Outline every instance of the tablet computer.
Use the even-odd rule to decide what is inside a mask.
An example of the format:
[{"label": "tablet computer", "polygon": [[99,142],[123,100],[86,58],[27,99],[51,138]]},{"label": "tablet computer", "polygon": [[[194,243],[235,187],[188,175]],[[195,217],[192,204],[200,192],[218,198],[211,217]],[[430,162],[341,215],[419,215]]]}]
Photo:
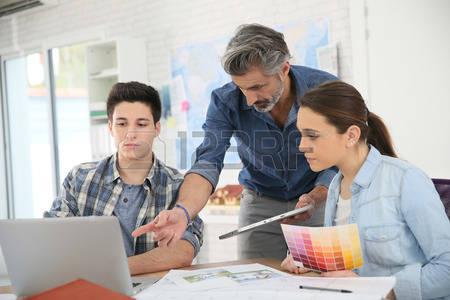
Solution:
[{"label": "tablet computer", "polygon": [[219,236],[219,239],[225,239],[253,229],[266,224],[281,220],[286,218],[291,217],[296,215],[307,211],[313,207],[312,205],[307,205],[307,206],[295,209],[266,219],[246,226],[237,229],[228,233]]}]

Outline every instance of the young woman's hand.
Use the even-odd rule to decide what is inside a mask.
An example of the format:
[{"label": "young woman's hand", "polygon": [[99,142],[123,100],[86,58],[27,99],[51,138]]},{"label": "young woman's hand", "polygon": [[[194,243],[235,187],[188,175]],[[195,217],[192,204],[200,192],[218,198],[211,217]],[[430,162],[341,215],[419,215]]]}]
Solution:
[{"label": "young woman's hand", "polygon": [[292,257],[291,254],[288,254],[281,264],[281,267],[282,269],[295,274],[301,274],[311,271],[305,268],[296,266]]},{"label": "young woman's hand", "polygon": [[344,270],[342,271],[338,271],[322,272],[321,275],[323,277],[356,277],[360,276],[358,275],[352,271],[348,270]]}]

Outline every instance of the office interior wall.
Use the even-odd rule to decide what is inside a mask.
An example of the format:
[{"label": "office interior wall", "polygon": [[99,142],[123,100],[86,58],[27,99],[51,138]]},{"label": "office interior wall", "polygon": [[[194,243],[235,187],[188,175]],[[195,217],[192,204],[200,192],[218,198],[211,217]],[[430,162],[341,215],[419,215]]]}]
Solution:
[{"label": "office interior wall", "polygon": [[[444,116],[449,110],[449,86],[445,81],[450,62],[449,53],[448,17],[450,1],[444,0],[428,1],[424,0],[374,1],[333,0],[233,1],[198,0],[194,1],[158,1],[80,0],[76,1],[60,0],[56,6],[36,9],[0,19],[0,55],[18,54],[34,49],[78,42],[85,40],[114,38],[120,36],[143,37],[147,40],[147,71],[149,82],[157,86],[167,81],[170,76],[169,60],[172,49],[191,42],[209,40],[218,36],[228,35],[241,23],[258,22],[271,26],[303,18],[325,16],[330,20],[330,42],[337,42],[339,47],[340,75],[342,79],[355,83],[368,98],[372,109],[383,117],[390,128],[397,148],[402,157],[413,162],[435,177],[450,177],[450,140],[448,136],[450,123]],[[360,24],[351,28],[349,14],[355,2],[360,4]],[[165,158],[169,164],[174,165],[175,148],[168,140]],[[355,43],[362,47],[355,47]]]},{"label": "office interior wall", "polygon": [[[142,67],[147,69],[149,83],[156,86],[166,83],[170,77],[170,59],[171,51],[186,44],[210,40],[219,37],[230,35],[239,24],[255,22],[270,26],[281,25],[298,20],[317,17],[326,17],[329,21],[329,33],[330,43],[337,43],[339,58],[339,72],[342,79],[351,81],[352,77],[350,36],[348,12],[348,0],[260,0],[240,1],[236,0],[226,1],[200,0],[191,1],[161,0],[157,1],[137,0],[132,1],[110,0],[60,0],[56,6],[37,9],[0,19],[0,28],[0,54],[19,53],[23,50],[66,45],[92,39],[110,39],[123,36],[145,38],[147,50],[147,65]],[[164,142],[164,153],[158,153],[170,165],[175,166],[175,134],[165,130],[164,122],[161,137]],[[236,182],[237,170],[223,171],[222,184]]]},{"label": "office interior wall", "polygon": [[[356,39],[356,35],[352,35],[352,44],[362,45],[358,54],[353,56],[354,77],[360,81],[364,94],[368,95],[371,110],[383,117],[390,130],[399,156],[422,168],[430,177],[450,178],[450,102],[450,86],[448,82],[450,66],[450,2],[446,0],[429,1],[425,0],[370,0],[362,1],[356,0],[350,2],[350,10],[359,10],[359,16],[366,15],[359,23],[352,23],[352,27],[358,29],[365,26],[364,33]],[[356,69],[362,65],[366,65],[365,71]]]},{"label": "office interior wall", "polygon": [[[8,216],[7,190],[6,185],[7,187],[6,174],[6,153],[5,148],[6,144],[5,140],[3,118],[3,98],[1,86],[2,79],[1,66],[0,67],[0,219],[6,219]],[[0,258],[0,267],[1,265],[1,256]],[[1,62],[1,56],[0,58],[0,64]]]}]

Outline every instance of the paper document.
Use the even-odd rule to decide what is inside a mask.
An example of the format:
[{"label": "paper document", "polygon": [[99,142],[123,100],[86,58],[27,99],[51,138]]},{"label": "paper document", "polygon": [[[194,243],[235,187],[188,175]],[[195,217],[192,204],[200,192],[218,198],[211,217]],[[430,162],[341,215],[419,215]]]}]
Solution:
[{"label": "paper document", "polygon": [[[394,286],[396,281],[395,277],[355,277],[335,278],[313,277],[300,277],[298,280],[299,285],[331,289],[336,289],[349,290],[355,295],[378,296],[379,298],[387,295]],[[331,293],[325,291],[321,293]]]},{"label": "paper document", "polygon": [[[188,271],[171,270],[164,278],[135,296],[136,300],[155,299],[171,299],[196,300],[200,299],[235,300],[241,299],[268,300],[281,299],[285,300],[292,299],[333,299],[378,300],[387,295],[395,283],[395,277],[371,277],[337,278],[309,277],[288,274],[260,264],[248,264],[215,268],[203,269]],[[323,288],[346,289],[353,292],[348,294],[317,290],[303,290],[298,287],[302,285]],[[226,283],[221,285],[217,283]]]},{"label": "paper document", "polygon": [[178,286],[193,290],[204,290],[217,288],[232,287],[258,282],[280,277],[286,277],[290,275],[272,268],[259,264],[246,264],[248,265],[227,266],[229,267],[203,269],[190,271],[189,273],[181,273],[174,275],[169,279]]},{"label": "paper document", "polygon": [[222,291],[233,290],[240,287],[252,285],[255,286],[267,284],[268,281],[282,277],[289,278],[291,275],[260,264],[247,264],[243,265],[238,265],[215,268],[211,268],[188,271],[184,271],[172,270],[159,281],[150,287],[138,294],[138,299],[146,299],[145,296],[152,295],[153,297],[157,295],[163,296],[161,293],[169,292],[169,294],[174,295],[180,290],[182,295],[187,295],[186,292],[203,292],[222,290]]}]

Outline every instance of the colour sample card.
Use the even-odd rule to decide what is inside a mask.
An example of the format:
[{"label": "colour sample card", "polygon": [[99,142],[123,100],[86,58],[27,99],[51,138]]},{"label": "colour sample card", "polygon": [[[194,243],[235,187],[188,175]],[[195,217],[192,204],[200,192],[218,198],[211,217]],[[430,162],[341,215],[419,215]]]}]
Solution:
[{"label": "colour sample card", "polygon": [[284,236],[294,261],[301,262],[305,268],[324,272],[342,270],[350,270],[361,267],[363,263],[358,228],[356,224],[352,224],[329,227],[306,227],[291,225],[281,224]]}]

